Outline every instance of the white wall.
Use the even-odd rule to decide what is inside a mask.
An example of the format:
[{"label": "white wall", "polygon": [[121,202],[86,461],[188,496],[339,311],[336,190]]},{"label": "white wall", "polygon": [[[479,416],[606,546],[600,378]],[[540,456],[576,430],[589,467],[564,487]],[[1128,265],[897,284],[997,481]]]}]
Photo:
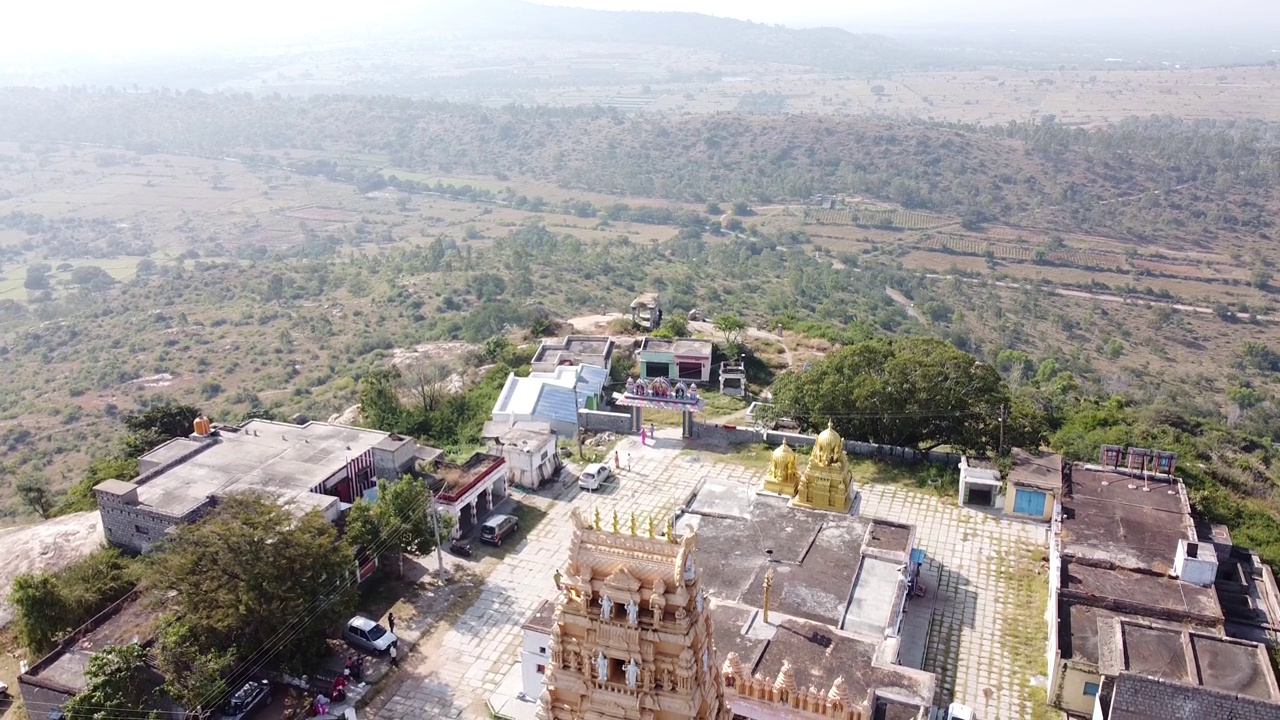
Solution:
[{"label": "white wall", "polygon": [[521,663],[522,689],[527,697],[535,699],[541,696],[545,674],[536,672],[539,666],[545,666],[550,660],[548,647],[550,643],[550,635],[539,631],[524,629],[523,634],[521,653]]}]

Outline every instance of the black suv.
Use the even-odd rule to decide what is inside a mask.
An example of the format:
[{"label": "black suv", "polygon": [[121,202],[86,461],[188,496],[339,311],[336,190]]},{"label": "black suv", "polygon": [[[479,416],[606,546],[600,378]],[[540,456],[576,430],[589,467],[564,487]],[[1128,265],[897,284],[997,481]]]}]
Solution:
[{"label": "black suv", "polygon": [[247,717],[253,712],[270,704],[271,700],[271,688],[268,682],[264,680],[246,682],[234,695],[223,709],[222,716],[234,720],[240,720]]}]

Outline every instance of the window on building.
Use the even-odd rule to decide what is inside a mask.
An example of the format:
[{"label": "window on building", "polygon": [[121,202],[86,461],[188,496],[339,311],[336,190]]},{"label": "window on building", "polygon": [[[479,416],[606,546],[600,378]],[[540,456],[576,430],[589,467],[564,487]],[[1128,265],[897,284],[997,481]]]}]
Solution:
[{"label": "window on building", "polygon": [[1086,696],[1096,697],[1099,691],[1099,683],[1085,682],[1083,694]]},{"label": "window on building", "polygon": [[546,655],[547,651],[545,647],[539,647],[538,652],[539,654]]},{"label": "window on building", "polygon": [[548,454],[549,454],[547,450],[543,450],[541,454],[541,461],[546,461],[548,458]]},{"label": "window on building", "polygon": [[545,668],[546,666],[542,664],[538,664],[536,667],[536,672],[541,675],[541,674],[545,674]]},{"label": "window on building", "polygon": [[135,532],[140,535],[149,536],[150,533],[148,529],[140,525],[135,525]]}]

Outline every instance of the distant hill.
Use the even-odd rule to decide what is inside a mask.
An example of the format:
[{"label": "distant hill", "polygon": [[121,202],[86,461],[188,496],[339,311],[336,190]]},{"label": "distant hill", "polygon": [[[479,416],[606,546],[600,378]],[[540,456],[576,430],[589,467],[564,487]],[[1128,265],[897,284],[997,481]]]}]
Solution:
[{"label": "distant hill", "polygon": [[543,40],[570,42],[603,42],[684,47],[712,51],[741,61],[789,64],[843,72],[876,72],[890,67],[923,66],[926,58],[919,50],[875,34],[857,34],[835,28],[795,29],[695,13],[669,12],[608,11],[538,5],[518,0],[461,0],[425,9],[398,24],[399,33],[484,39]]}]

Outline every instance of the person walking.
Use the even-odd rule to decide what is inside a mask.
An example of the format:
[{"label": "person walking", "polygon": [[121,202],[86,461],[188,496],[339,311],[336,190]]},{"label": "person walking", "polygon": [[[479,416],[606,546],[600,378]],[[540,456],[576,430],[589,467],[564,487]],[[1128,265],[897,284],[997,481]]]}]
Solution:
[{"label": "person walking", "polygon": [[613,454],[613,458],[614,470],[620,470],[621,468],[619,452],[616,449]]},{"label": "person walking", "polygon": [[654,425],[651,421],[649,428],[649,435],[654,441],[656,444],[656,430]]},{"label": "person walking", "polygon": [[646,430],[641,426],[640,433],[640,437],[642,445],[646,445],[646,437],[647,439]]},{"label": "person walking", "polygon": [[629,473],[632,469],[632,455],[630,451],[626,457],[626,469]]},{"label": "person walking", "polygon": [[395,624],[396,620],[393,613],[388,613],[388,628],[393,635],[395,631]]},{"label": "person walking", "polygon": [[389,658],[391,667],[398,668],[398,654],[397,645],[393,643],[389,648]]}]

